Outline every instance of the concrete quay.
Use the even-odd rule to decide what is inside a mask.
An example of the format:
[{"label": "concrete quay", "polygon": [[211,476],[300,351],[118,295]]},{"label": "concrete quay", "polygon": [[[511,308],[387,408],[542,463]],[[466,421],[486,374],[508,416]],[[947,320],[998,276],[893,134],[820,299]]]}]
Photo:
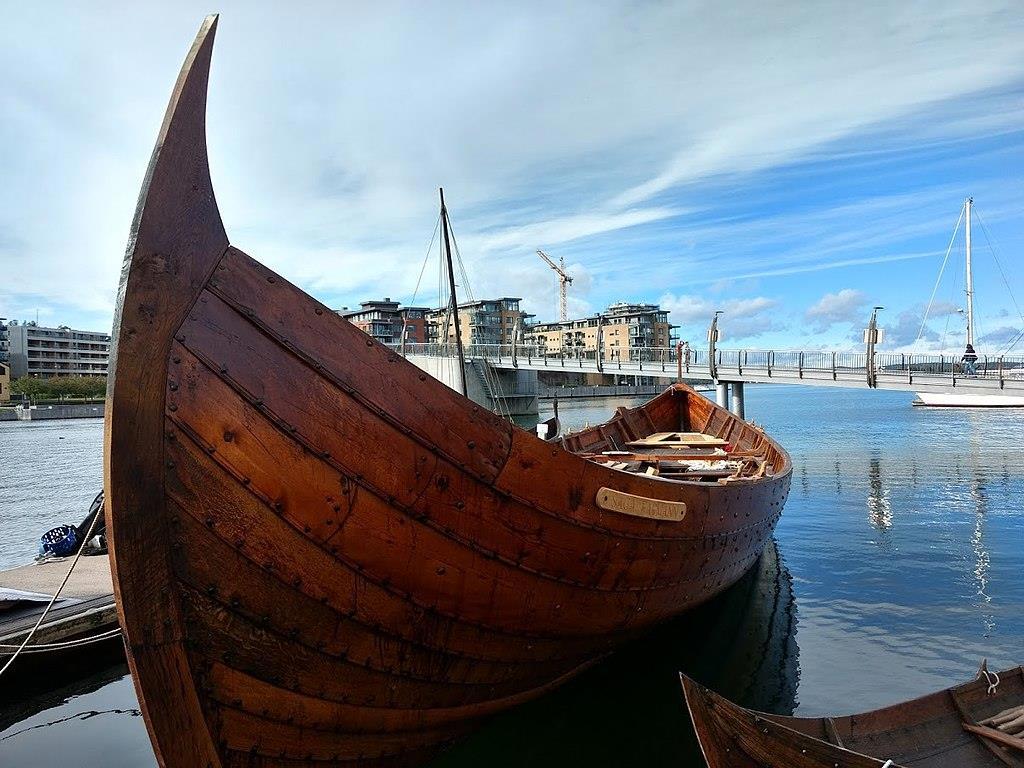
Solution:
[{"label": "concrete quay", "polygon": [[90,418],[103,418],[105,407],[103,403],[72,403],[66,404],[43,405],[26,407],[21,406],[0,408],[0,421],[33,421],[57,419]]}]

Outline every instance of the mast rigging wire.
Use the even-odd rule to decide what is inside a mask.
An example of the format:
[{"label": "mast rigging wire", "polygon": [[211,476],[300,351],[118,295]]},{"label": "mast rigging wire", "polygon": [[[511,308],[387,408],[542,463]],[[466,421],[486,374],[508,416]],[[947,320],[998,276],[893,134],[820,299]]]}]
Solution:
[{"label": "mast rigging wire", "polygon": [[[437,220],[429,243],[426,252],[410,303],[414,307],[425,270],[430,257],[430,253],[440,225],[440,215]],[[401,351],[404,356],[408,322],[408,316],[403,317],[402,333],[400,343]]]},{"label": "mast rigging wire", "polygon": [[[988,229],[983,220],[980,214],[976,214],[980,223],[988,245],[991,254],[996,264],[1004,284],[1019,318],[1024,324],[1024,313],[1022,313],[1014,295],[988,232]],[[1024,337],[1024,327],[1007,344],[1002,351],[1005,353],[1011,351],[1016,344]]]},{"label": "mast rigging wire", "polygon": [[[481,375],[487,388],[491,390],[490,394],[494,404],[494,412],[511,419],[510,408],[498,375],[484,359],[479,367],[473,366],[476,371]],[[469,278],[459,248],[449,212],[448,220],[449,232],[456,263],[468,298],[470,302],[475,301],[470,284]],[[499,335],[503,332],[499,325]]]},{"label": "mast rigging wire", "polygon": [[[948,246],[937,278],[922,321],[918,336],[915,340],[915,345],[921,338],[938,288],[959,228],[963,220],[965,210],[965,206],[962,206],[958,220]],[[948,327],[948,317],[947,319],[947,329]]]}]

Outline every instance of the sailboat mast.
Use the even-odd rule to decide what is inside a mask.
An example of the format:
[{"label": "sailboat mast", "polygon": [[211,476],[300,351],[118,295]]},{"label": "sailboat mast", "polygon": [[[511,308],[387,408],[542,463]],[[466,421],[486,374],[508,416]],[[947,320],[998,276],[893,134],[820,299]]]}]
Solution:
[{"label": "sailboat mast", "polygon": [[971,217],[973,199],[969,197],[965,202],[966,214],[965,212],[966,225],[965,229],[966,275],[967,317],[966,342],[968,347],[973,347],[974,337],[974,317],[972,255],[971,234]]},{"label": "sailboat mast", "polygon": [[443,236],[446,258],[450,292],[451,310],[451,315],[454,326],[457,352],[459,363],[459,377],[461,392],[464,396],[468,396],[466,379],[464,354],[461,337],[460,320],[458,313],[458,306],[449,235],[449,224],[448,215],[444,199],[443,188],[439,188],[440,195]]}]

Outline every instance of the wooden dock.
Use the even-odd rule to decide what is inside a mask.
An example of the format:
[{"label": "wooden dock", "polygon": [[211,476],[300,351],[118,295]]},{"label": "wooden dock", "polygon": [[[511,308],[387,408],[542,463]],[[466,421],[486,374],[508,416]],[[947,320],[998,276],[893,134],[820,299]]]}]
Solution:
[{"label": "wooden dock", "polygon": [[[113,591],[109,560],[106,556],[81,557],[61,596],[49,613],[29,646],[48,643],[55,643],[96,634],[118,627],[118,619]],[[47,595],[51,596],[59,586],[71,564],[71,557],[38,564],[31,564],[0,572],[0,588]],[[46,605],[46,601],[19,604],[5,610],[0,609],[0,645],[18,645],[35,624]],[[0,648],[0,660],[6,655],[6,649]]]}]

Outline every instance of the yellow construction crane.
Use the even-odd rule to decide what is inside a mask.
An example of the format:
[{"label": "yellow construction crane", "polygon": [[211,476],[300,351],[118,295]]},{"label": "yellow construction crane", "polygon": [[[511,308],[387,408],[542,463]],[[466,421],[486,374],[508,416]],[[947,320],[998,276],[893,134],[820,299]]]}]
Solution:
[{"label": "yellow construction crane", "polygon": [[536,252],[558,276],[559,281],[560,309],[560,320],[564,322],[568,319],[567,296],[567,287],[574,279],[565,272],[565,265],[564,258],[559,258],[559,264],[556,264],[543,250],[537,250]]}]

